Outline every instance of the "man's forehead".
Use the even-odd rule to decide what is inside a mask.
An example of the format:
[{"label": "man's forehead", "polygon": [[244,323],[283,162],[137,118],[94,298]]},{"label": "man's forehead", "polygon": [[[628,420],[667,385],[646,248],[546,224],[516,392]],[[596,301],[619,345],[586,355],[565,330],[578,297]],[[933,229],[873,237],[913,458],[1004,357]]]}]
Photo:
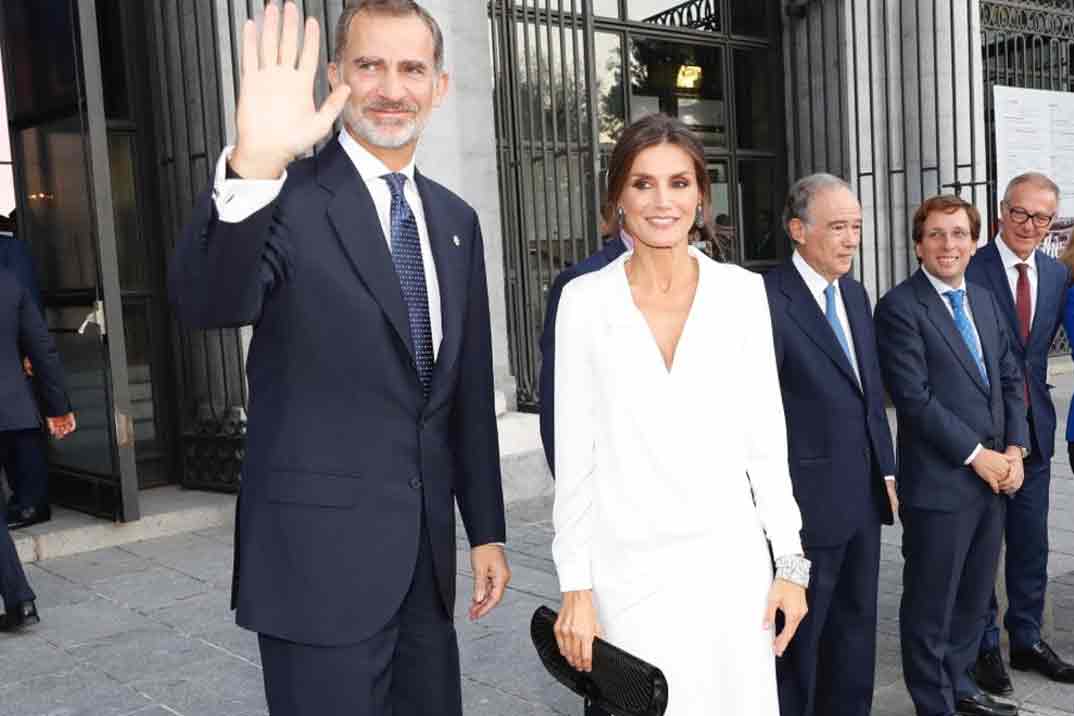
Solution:
[{"label": "man's forehead", "polygon": [[1011,207],[1019,206],[1023,208],[1030,204],[1041,206],[1049,206],[1053,207],[1057,203],[1055,195],[1051,190],[1026,183],[1018,185],[1011,190],[1008,202]]},{"label": "man's forehead", "polygon": [[353,57],[368,57],[391,61],[412,61],[432,64],[435,59],[435,43],[431,31],[418,15],[397,16],[367,13],[363,12],[354,17],[349,28],[346,55]]},{"label": "man's forehead", "polygon": [[931,211],[927,216],[925,222],[925,226],[934,225],[961,225],[968,228],[970,225],[969,217],[965,209],[960,208],[953,212],[938,210]]}]

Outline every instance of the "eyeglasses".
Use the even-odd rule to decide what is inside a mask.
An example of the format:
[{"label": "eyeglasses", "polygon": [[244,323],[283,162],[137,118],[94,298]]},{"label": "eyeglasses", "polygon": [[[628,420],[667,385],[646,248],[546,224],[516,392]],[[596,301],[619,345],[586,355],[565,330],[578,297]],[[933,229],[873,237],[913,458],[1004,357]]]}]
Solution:
[{"label": "eyeglasses", "polygon": [[1038,228],[1045,228],[1049,226],[1055,218],[1054,214],[1045,214],[1031,213],[1019,207],[1012,208],[1008,207],[1008,214],[1011,220],[1015,223],[1021,225],[1032,219],[1034,226]]}]

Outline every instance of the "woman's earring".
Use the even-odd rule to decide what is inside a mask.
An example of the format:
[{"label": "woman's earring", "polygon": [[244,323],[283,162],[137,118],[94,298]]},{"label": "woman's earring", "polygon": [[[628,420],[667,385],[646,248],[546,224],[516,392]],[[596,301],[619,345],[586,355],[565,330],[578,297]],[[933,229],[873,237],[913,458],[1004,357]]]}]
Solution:
[{"label": "woman's earring", "polygon": [[696,228],[701,229],[704,225],[704,220],[703,209],[699,204],[696,211],[695,224]]},{"label": "woman's earring", "polygon": [[625,220],[626,222],[625,212],[622,206],[619,206],[617,210],[617,216],[620,229],[625,229]]}]

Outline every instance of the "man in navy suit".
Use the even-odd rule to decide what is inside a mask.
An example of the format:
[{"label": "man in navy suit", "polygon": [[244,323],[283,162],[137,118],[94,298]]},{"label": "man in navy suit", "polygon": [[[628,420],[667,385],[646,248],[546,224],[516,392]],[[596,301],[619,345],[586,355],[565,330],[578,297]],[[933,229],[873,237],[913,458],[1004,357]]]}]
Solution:
[{"label": "man in navy suit", "polygon": [[[435,20],[412,0],[360,0],[342,11],[329,74],[333,92],[318,112],[311,101],[318,60],[317,22],[308,20],[299,60],[299,11],[287,2],[278,43],[279,11],[272,5],[265,10],[259,61],[254,21],[244,27],[243,73],[237,114],[238,142],[218,162],[214,191],[201,196],[170,268],[173,303],[182,322],[199,328],[254,324],[248,364],[250,390],[248,441],[238,508],[235,599],[239,625],[258,632],[268,704],[273,716],[461,716],[460,659],[453,622],[456,576],[455,506],[457,502],[470,542],[475,585],[470,618],[481,618],[499,602],[510,577],[504,554],[505,525],[494,402],[490,326],[483,243],[473,208],[414,169],[414,150],[424,125],[446,90],[441,32]],[[342,111],[344,130],[314,157],[291,162],[325,134]]]},{"label": "man in navy suit", "polygon": [[[75,429],[75,418],[68,401],[61,364],[54,344],[40,311],[29,291],[12,271],[0,268],[0,394],[6,398],[0,403],[0,461],[5,460],[24,431],[40,431],[42,414],[22,368],[22,358],[28,355],[35,365],[41,388],[40,394],[50,431],[58,438],[62,438]],[[6,523],[0,529],[0,594],[5,610],[0,619],[0,631],[13,631],[40,621],[35,604],[35,597],[20,563]]]},{"label": "man in navy suit", "polygon": [[898,424],[898,486],[905,562],[899,620],[904,676],[918,715],[1012,716],[1018,708],[995,700],[981,690],[968,671],[975,662],[987,614],[1001,544],[1006,496],[1017,492],[1023,481],[1022,463],[1030,437],[1023,397],[1024,383],[1000,308],[989,289],[966,280],[965,271],[976,248],[981,216],[974,207],[957,196],[945,195],[930,198],[920,206],[913,217],[913,240],[921,268],[880,300],[875,317],[880,359],[886,386],[896,409]]},{"label": "man in navy suit", "polygon": [[[12,493],[7,510],[7,524],[10,529],[18,529],[50,520],[51,514],[48,499],[48,476],[46,439],[43,430],[25,430],[15,435],[3,465]],[[0,266],[11,271],[19,282],[27,289],[28,296],[39,311],[43,311],[40,292],[28,244],[18,239],[16,212],[12,211],[6,222],[0,221]],[[28,377],[32,380],[32,362],[24,356],[24,364]]]},{"label": "man in navy suit", "polygon": [[[1062,263],[1037,250],[1058,211],[1059,189],[1051,179],[1036,172],[1016,176],[1007,186],[1001,206],[1001,231],[994,241],[978,251],[967,270],[967,278],[992,290],[1011,335],[1013,352],[1024,375],[1030,431],[1030,453],[1025,463],[1025,484],[1007,503],[1005,529],[1005,577],[1008,602],[1004,623],[1009,634],[1011,664],[1016,669],[1036,671],[1056,681],[1074,684],[1074,666],[1066,662],[1042,639],[1041,630],[1047,581],[1050,466],[1055,444],[1056,414],[1047,379],[1048,357],[1054,337],[1063,318],[1070,273]],[[1014,691],[1001,656],[996,599],[994,595],[974,674],[980,687],[1003,696]]]},{"label": "man in navy suit", "polygon": [[790,190],[784,212],[784,225],[796,248],[792,259],[767,273],[764,279],[768,297],[789,442],[790,473],[803,520],[803,545],[812,564],[808,613],[790,647],[777,663],[781,716],[868,715],[871,710],[874,682],[881,523],[891,524],[897,501],[894,488],[895,462],[876,347],[870,300],[863,286],[848,275],[860,243],[863,211],[845,181],[829,174],[815,174],[800,179]]}]

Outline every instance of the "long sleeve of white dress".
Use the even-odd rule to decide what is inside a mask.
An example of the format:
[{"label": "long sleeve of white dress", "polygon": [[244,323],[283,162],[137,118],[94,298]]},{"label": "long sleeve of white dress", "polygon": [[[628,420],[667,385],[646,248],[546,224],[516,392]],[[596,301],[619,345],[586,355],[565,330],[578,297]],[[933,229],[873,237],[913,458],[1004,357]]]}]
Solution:
[{"label": "long sleeve of white dress", "polygon": [[592,515],[594,486],[592,480],[595,463],[595,412],[593,404],[593,358],[587,339],[585,308],[575,285],[568,284],[562,294],[555,324],[556,337],[554,434],[556,477],[553,519],[555,526],[553,555],[562,592],[592,589],[591,563],[593,522]]},{"label": "long sleeve of white dress", "polygon": [[743,406],[745,424],[747,471],[759,516],[775,557],[802,553],[800,534],[802,523],[799,509],[793,495],[793,486],[790,478],[785,420],[775,357],[771,318],[762,279],[758,276],[750,276],[750,300],[741,301],[740,309],[751,313],[746,323],[750,328],[745,345],[746,356],[742,364],[751,372],[747,377],[749,398]]}]

